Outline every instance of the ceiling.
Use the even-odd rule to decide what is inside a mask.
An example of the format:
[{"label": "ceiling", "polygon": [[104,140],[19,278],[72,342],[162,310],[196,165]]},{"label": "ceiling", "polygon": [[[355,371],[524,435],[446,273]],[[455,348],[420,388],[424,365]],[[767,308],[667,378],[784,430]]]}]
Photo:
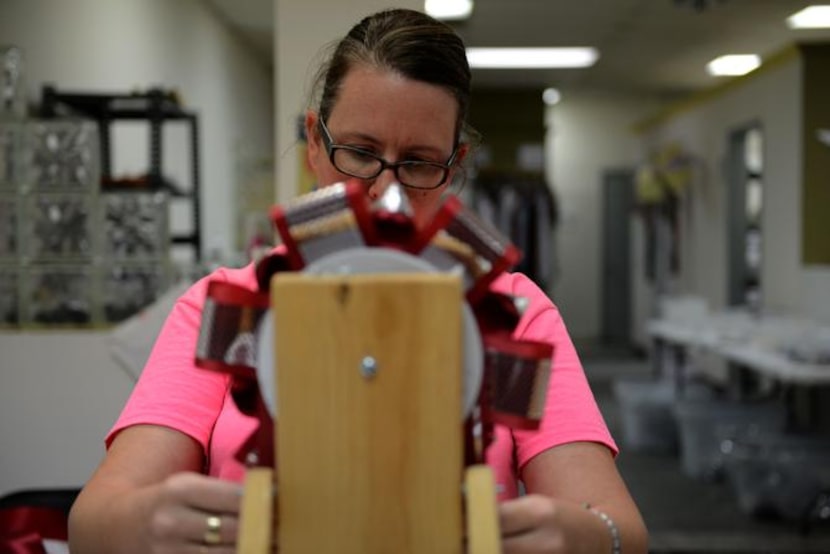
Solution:
[{"label": "ceiling", "polygon": [[[830,30],[790,30],[785,23],[786,16],[820,0],[798,0],[476,0],[472,17],[468,21],[453,24],[468,46],[596,46],[601,54],[596,66],[586,69],[550,70],[474,70],[474,87],[513,87],[532,88],[554,86],[564,89],[585,88],[672,96],[710,87],[719,81],[705,73],[705,64],[716,56],[732,53],[756,53],[765,58],[796,42],[821,40],[830,41]],[[269,64],[272,57],[272,0],[207,0]]]}]

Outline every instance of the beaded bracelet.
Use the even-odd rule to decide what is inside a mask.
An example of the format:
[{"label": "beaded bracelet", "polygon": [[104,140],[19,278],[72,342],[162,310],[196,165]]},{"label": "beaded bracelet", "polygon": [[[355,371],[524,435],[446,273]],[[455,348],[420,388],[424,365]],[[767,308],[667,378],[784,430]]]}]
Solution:
[{"label": "beaded bracelet", "polygon": [[611,549],[611,554],[621,554],[621,542],[618,528],[612,519],[605,513],[593,507],[588,503],[584,503],[583,507],[600,518],[608,527],[611,535],[612,548]]}]

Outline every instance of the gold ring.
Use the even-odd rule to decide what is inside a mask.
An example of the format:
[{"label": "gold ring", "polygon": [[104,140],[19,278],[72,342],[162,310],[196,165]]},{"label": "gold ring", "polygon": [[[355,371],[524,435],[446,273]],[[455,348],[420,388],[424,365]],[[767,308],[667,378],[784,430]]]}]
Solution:
[{"label": "gold ring", "polygon": [[206,545],[216,545],[221,543],[221,518],[215,515],[211,515],[206,518],[207,529],[204,534],[203,541]]}]

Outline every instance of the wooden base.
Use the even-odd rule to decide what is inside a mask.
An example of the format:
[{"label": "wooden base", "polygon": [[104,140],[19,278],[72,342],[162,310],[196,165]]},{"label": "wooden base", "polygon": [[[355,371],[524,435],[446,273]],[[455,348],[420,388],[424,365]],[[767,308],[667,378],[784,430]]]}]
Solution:
[{"label": "wooden base", "polygon": [[237,547],[237,554],[270,554],[272,550],[272,542],[275,536],[274,511],[275,506],[274,483],[274,472],[268,468],[252,468],[247,471],[245,479],[243,502],[241,508]]},{"label": "wooden base", "polygon": [[[463,513],[467,511],[469,552],[488,554],[500,552],[492,475],[488,467],[471,468],[464,483],[461,411],[462,286],[458,277],[444,274],[414,274],[327,276],[278,274],[271,285],[275,327],[277,422],[277,498],[269,508],[279,510],[278,542],[280,554],[315,553],[463,553]],[[247,554],[269,553],[275,525],[262,491],[272,489],[263,482],[273,476],[258,470],[247,480],[238,551]]]},{"label": "wooden base", "polygon": [[466,524],[468,547],[469,554],[500,554],[501,546],[494,478],[492,470],[489,466],[483,465],[470,466],[465,473],[465,492]]},{"label": "wooden base", "polygon": [[[239,538],[237,548],[237,554],[270,554],[274,551],[272,547],[277,535],[274,513],[277,498],[273,495],[274,483],[274,472],[266,468],[255,468],[248,471],[245,482],[243,503],[240,517]],[[495,488],[492,470],[488,466],[478,465],[467,468],[464,479],[467,549],[467,554],[501,554],[501,547]]]}]

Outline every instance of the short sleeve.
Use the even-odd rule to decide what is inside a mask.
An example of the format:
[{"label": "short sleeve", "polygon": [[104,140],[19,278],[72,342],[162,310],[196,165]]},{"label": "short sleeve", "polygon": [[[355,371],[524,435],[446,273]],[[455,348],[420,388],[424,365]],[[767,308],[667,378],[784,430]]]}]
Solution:
[{"label": "short sleeve", "polygon": [[249,285],[256,282],[252,267],[239,270],[220,270],[197,282],[180,297],[167,317],[140,377],[119,418],[107,436],[106,443],[108,447],[117,434],[126,427],[142,424],[165,426],[179,431],[193,438],[207,450],[215,423],[225,401],[229,383],[228,375],[200,368],[195,365],[195,355],[201,320],[202,310],[209,280],[227,280]]},{"label": "short sleeve", "polygon": [[515,332],[517,338],[553,344],[551,371],[544,414],[538,430],[530,431],[513,431],[516,461],[520,469],[533,457],[549,448],[566,443],[582,441],[596,442],[607,446],[615,456],[618,450],[594,398],[581,363],[559,311],[543,291],[527,277],[518,273],[506,275],[496,284],[504,292],[527,298],[530,302]]}]

